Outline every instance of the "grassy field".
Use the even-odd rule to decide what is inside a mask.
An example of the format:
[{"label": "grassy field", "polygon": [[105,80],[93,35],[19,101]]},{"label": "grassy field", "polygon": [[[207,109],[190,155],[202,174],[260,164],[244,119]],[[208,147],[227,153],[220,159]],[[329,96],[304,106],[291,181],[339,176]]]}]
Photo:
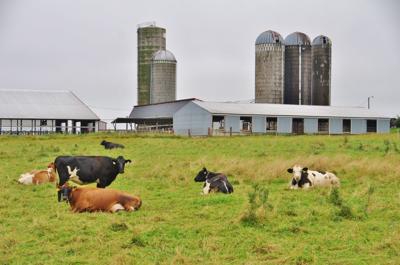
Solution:
[{"label": "grassy field", "polygon": [[[341,136],[260,136],[197,138],[182,138],[170,136],[140,136],[109,134],[98,134],[79,136],[56,135],[35,137],[0,137],[0,264],[381,264],[400,264],[400,135],[393,133],[386,135]],[[110,188],[123,190],[141,197],[143,201],[142,209],[133,213],[121,212],[116,214],[100,213],[71,214],[67,203],[58,203],[54,185],[22,186],[16,182],[20,174],[29,170],[44,168],[59,155],[106,155],[114,157],[121,155],[135,161],[125,167],[125,174],[119,175]],[[313,169],[331,170],[336,172],[342,183],[340,190],[316,189],[307,191],[287,189],[290,177],[286,169],[298,163]],[[214,194],[207,196],[200,195],[202,184],[193,182],[193,178],[203,166],[213,171],[225,172],[236,190],[232,195]],[[125,150],[105,150],[98,144],[104,139],[124,144]]]}]

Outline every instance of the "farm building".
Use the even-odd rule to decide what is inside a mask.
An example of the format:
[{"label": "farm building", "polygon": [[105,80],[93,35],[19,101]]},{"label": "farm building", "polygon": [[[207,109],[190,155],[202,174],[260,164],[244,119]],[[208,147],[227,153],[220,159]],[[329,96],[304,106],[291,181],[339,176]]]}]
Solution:
[{"label": "farm building", "polygon": [[388,133],[390,126],[390,118],[376,113],[369,109],[356,107],[344,107],[278,104],[208,102],[196,99],[186,99],[170,102],[139,106],[135,106],[130,114],[129,121],[136,124],[137,128],[149,128],[149,130],[157,130],[161,128],[165,130],[171,130],[178,135],[205,135],[265,133],[282,134],[352,134],[375,133]]},{"label": "farm building", "polygon": [[0,89],[0,134],[40,134],[57,132],[62,133],[85,133],[98,131],[99,117],[74,94],[70,91],[54,91],[32,90],[20,90]]}]

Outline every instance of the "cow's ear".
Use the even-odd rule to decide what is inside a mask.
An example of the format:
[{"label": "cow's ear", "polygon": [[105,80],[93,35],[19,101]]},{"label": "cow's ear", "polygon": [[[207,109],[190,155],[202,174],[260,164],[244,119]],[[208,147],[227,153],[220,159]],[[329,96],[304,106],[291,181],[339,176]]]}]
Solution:
[{"label": "cow's ear", "polygon": [[307,166],[306,168],[305,166],[302,170],[305,172],[309,171],[308,170]]},{"label": "cow's ear", "polygon": [[126,163],[131,163],[133,162],[129,159],[124,162]]},{"label": "cow's ear", "polygon": [[208,170],[204,167],[203,166],[203,171],[207,171]]},{"label": "cow's ear", "polygon": [[288,168],[290,169],[287,169],[288,174],[289,173],[293,173],[293,169],[292,168]]}]

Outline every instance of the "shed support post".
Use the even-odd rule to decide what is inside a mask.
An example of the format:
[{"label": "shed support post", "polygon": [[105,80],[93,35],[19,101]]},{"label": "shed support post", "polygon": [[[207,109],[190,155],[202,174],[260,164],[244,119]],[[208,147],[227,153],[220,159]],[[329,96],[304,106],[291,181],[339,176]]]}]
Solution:
[{"label": "shed support post", "polygon": [[232,127],[230,127],[229,134],[231,137],[232,135]]},{"label": "shed support post", "polygon": [[191,131],[192,130],[188,129],[188,137],[191,137]]}]

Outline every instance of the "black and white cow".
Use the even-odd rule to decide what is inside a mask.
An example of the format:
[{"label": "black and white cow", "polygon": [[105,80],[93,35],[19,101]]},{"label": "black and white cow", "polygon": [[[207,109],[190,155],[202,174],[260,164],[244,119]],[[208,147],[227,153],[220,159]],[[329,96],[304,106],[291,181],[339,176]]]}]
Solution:
[{"label": "black and white cow", "polygon": [[300,165],[296,165],[291,168],[287,169],[288,172],[294,174],[290,183],[290,189],[296,189],[300,188],[307,189],[311,187],[340,187],[340,181],[338,177],[334,174],[330,172],[314,171],[310,170],[306,167],[298,166]]},{"label": "black and white cow", "polygon": [[228,194],[233,192],[233,187],[229,182],[227,179],[226,175],[219,173],[210,172],[204,167],[198,174],[193,181],[198,182],[205,182],[203,186],[203,194],[207,194],[211,192],[210,191],[227,193]]},{"label": "black and white cow", "polygon": [[124,173],[124,168],[126,163],[131,163],[131,160],[126,160],[121,156],[115,159],[104,156],[60,156],[55,159],[54,165],[59,176],[59,187],[63,186],[66,182],[70,180],[78,184],[82,185],[96,182],[98,188],[105,188],[111,184],[119,173]]},{"label": "black and white cow", "polygon": [[119,148],[123,148],[121,149],[125,148],[124,145],[116,143],[114,143],[103,140],[100,144],[101,145],[103,145],[105,149],[110,149]]}]

